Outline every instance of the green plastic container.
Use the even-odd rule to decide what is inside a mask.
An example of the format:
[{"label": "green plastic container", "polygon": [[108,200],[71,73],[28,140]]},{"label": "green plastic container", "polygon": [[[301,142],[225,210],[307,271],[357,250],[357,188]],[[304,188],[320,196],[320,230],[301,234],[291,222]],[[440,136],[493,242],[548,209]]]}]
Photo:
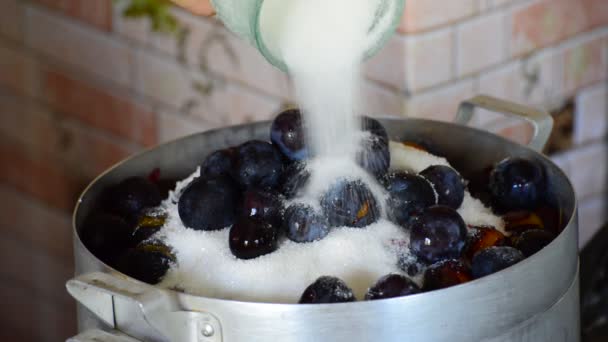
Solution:
[{"label": "green plastic container", "polygon": [[[273,65],[287,73],[287,68],[281,57],[274,54],[265,42],[260,27],[260,19],[264,4],[264,0],[211,0],[219,18],[222,20],[225,26],[240,37],[246,40],[259,50],[262,55]],[[391,37],[399,23],[405,6],[405,0],[381,0],[380,5],[376,12],[374,23],[370,30],[370,35],[377,36],[369,45],[366,52],[366,59],[377,53],[386,43]],[[390,20],[381,20],[385,18]]]}]

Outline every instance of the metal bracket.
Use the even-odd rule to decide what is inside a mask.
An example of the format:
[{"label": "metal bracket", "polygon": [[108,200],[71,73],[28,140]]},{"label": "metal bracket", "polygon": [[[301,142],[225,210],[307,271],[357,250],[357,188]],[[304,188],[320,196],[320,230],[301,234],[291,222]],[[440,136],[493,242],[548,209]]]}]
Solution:
[{"label": "metal bracket", "polygon": [[532,138],[528,145],[532,149],[541,153],[549,138],[553,127],[553,119],[550,114],[544,111],[485,95],[480,95],[462,102],[459,107],[456,117],[454,122],[463,125],[467,125],[473,116],[475,108],[481,108],[506,115],[523,119],[531,123],[534,128],[534,133]]},{"label": "metal bracket", "polygon": [[[135,338],[147,341],[181,341],[222,342],[222,336],[220,321],[210,313],[198,311],[184,311],[178,304],[176,294],[141,283],[100,272],[95,272],[76,277],[68,281],[66,285],[68,292],[78,301],[90,310],[109,326]],[[159,339],[159,335],[165,337]]]}]

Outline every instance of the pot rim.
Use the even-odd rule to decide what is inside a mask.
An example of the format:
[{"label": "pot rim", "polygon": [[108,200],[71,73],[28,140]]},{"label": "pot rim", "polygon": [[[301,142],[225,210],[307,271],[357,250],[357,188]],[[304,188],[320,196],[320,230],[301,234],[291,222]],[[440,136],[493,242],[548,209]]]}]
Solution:
[{"label": "pot rim", "polygon": [[184,299],[189,298],[203,299],[212,303],[224,303],[247,306],[255,305],[258,309],[260,305],[287,308],[298,307],[300,311],[309,308],[319,309],[328,308],[338,308],[355,305],[378,305],[378,303],[394,303],[398,301],[407,302],[424,299],[440,298],[458,291],[463,288],[480,287],[493,281],[498,277],[507,279],[512,274],[532,263],[536,263],[540,259],[560,240],[566,239],[569,231],[576,228],[578,204],[572,184],[566,175],[553,161],[543,154],[527,146],[519,144],[487,131],[477,128],[448,122],[418,118],[399,118],[392,116],[373,116],[383,122],[402,122],[423,123],[455,127],[466,130],[471,130],[478,134],[485,135],[493,139],[497,139],[501,144],[514,145],[532,154],[537,158],[551,165],[566,182],[567,189],[573,200],[572,211],[568,213],[566,222],[559,234],[544,248],[514,265],[493,274],[461,284],[441,289],[406,296],[368,301],[359,300],[354,302],[306,305],[294,303],[281,303],[246,301],[201,296],[160,287],[142,282],[126,275],[105,263],[95,256],[83,243],[77,228],[77,218],[83,199],[98,182],[114,170],[125,164],[146,154],[151,153],[161,146],[176,144],[203,134],[218,133],[225,130],[251,127],[257,125],[269,125],[271,121],[267,120],[222,127],[194,133],[145,149],[114,164],[92,180],[80,194],[74,208],[71,221],[74,240],[84,250],[112,274],[117,275],[143,286],[170,292]]}]

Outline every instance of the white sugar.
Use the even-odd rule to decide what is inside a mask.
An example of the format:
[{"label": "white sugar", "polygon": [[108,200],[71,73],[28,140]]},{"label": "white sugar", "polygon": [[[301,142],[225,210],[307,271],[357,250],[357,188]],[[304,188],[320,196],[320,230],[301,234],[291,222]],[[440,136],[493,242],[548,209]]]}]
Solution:
[{"label": "white sugar", "polygon": [[[451,166],[445,158],[433,155],[425,151],[396,142],[390,141],[391,167],[392,170],[406,170],[411,172],[418,173],[430,166],[435,165],[440,165]],[[469,192],[465,190],[464,202],[458,210],[459,213],[467,224],[478,226],[492,226],[504,233],[504,221],[499,217],[493,214],[490,208],[486,207],[481,201],[472,197]]]},{"label": "white sugar", "polygon": [[[176,189],[162,205],[168,214],[167,222],[158,236],[176,252],[177,263],[167,274],[160,286],[167,288],[178,288],[192,294],[217,298],[259,302],[296,303],[304,289],[321,275],[328,275],[340,277],[353,289],[357,298],[362,299],[366,290],[382,276],[391,273],[405,273],[397,267],[399,258],[411,259],[408,251],[409,235],[406,230],[383,219],[365,228],[334,228],[327,237],[317,242],[300,244],[287,240],[280,241],[278,251],[250,260],[240,260],[233,256],[228,245],[229,229],[211,232],[197,231],[185,228],[180,220],[176,204],[180,191],[198,174],[198,170],[190,176],[177,184]],[[400,170],[419,171],[429,166],[438,164],[449,165],[444,159],[413,148],[401,148],[402,144],[391,143],[391,157]],[[504,223],[479,201],[466,192],[463,204],[458,210],[467,224],[476,225],[492,225],[503,231]],[[336,169],[354,166],[343,160],[332,163],[318,162]],[[319,180],[317,191],[329,183]],[[419,276],[412,279],[420,285],[421,280]],[[356,171],[354,177],[362,176]],[[373,188],[374,193],[380,190]]]},{"label": "white sugar", "polygon": [[384,204],[386,196],[385,192],[373,177],[367,172],[357,165],[355,161],[345,157],[337,158],[316,158],[309,161],[308,165],[311,175],[309,182],[303,194],[303,198],[298,198],[297,201],[302,201],[314,207],[318,207],[318,199],[320,195],[324,193],[334,184],[339,180],[343,180],[352,181],[359,180],[365,183],[369,188],[376,199],[378,199],[378,204],[383,214],[385,211]]},{"label": "white sugar", "polygon": [[390,170],[403,170],[410,171],[414,173],[418,173],[430,166],[435,165],[441,165],[450,166],[448,162],[445,158],[436,156],[422,150],[413,147],[407,146],[401,143],[391,141],[389,145],[391,156],[391,161]]},{"label": "white sugar", "polygon": [[323,239],[314,243],[300,244],[288,240],[282,241],[279,249],[272,253],[250,260],[240,260],[232,255],[228,246],[228,229],[212,232],[201,232],[183,228],[179,219],[175,220],[175,210],[171,210],[172,218],[162,232],[166,243],[173,247],[176,252],[178,266],[170,270],[160,286],[170,288],[178,288],[192,294],[217,298],[260,302],[293,303],[297,302],[305,288],[319,277],[325,275],[337,276],[345,281],[353,290],[358,299],[362,299],[366,291],[377,279],[386,274],[394,272],[400,272],[396,264],[397,252],[391,245],[393,240],[409,241],[407,233],[403,229],[385,221],[381,221],[362,229],[352,228],[335,228]]},{"label": "white sugar", "polygon": [[285,63],[293,80],[299,105],[304,114],[303,119],[309,144],[314,154],[321,157],[345,157],[353,159],[357,144],[357,136],[360,126],[356,115],[361,97],[359,94],[362,81],[360,66],[369,41],[368,33],[373,23],[380,0],[265,0],[262,10],[260,26],[264,41],[276,55],[280,56]]}]

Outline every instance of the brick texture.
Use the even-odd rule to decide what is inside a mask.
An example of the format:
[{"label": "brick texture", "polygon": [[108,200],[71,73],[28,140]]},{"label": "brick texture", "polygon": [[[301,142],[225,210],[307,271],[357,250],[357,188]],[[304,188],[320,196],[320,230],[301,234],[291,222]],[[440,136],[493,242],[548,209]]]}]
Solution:
[{"label": "brick texture", "polygon": [[160,142],[165,142],[176,139],[180,137],[215,128],[219,126],[203,121],[199,118],[190,116],[186,116],[171,112],[164,112],[159,114],[159,122],[160,126],[159,135]]},{"label": "brick texture", "polygon": [[606,79],[608,75],[608,51],[604,44],[605,39],[608,38],[608,31],[604,37],[596,38],[567,49],[564,53],[564,70],[563,83],[564,91],[568,94],[574,94],[580,88],[602,80]]},{"label": "brick texture", "polygon": [[599,142],[579,148],[569,152],[567,156],[570,170],[570,179],[575,189],[578,198],[581,199],[589,196],[603,194],[608,188],[608,145],[600,140]]},{"label": "brick texture", "polygon": [[517,60],[481,74],[479,78],[479,92],[487,94],[517,102],[540,107],[546,110],[553,109],[554,103],[563,97],[563,55],[556,50],[549,50],[540,52],[523,60]]},{"label": "brick texture", "polygon": [[470,74],[496,64],[506,59],[505,43],[506,39],[505,24],[505,17],[503,13],[499,12],[498,13],[482,17],[478,19],[472,20],[460,26],[457,31],[457,39],[458,53],[457,57],[458,73],[459,76]]},{"label": "brick texture", "polygon": [[538,0],[516,9],[513,13],[511,23],[512,30],[511,45],[511,51],[514,56],[529,52],[535,48],[544,47],[595,27],[608,24],[608,6],[604,0],[580,0],[576,1],[566,0]]},{"label": "brick texture", "polygon": [[369,59],[364,66],[366,76],[375,81],[398,89],[405,89],[406,71],[406,40],[401,36],[397,35],[388,41],[384,48],[379,51],[378,54]]},{"label": "brick texture", "polygon": [[605,81],[599,84],[586,89],[580,92],[576,99],[576,111],[574,129],[574,135],[575,143],[581,144],[596,140],[602,139],[608,135],[608,86]]},{"label": "brick texture", "polygon": [[472,80],[465,80],[460,82],[446,86],[436,90],[414,96],[406,100],[406,112],[408,117],[415,117],[443,121],[451,121],[455,116],[460,102],[474,96],[474,84]]},{"label": "brick texture", "polygon": [[0,146],[0,162],[5,166],[0,171],[0,181],[11,185],[21,191],[29,194],[50,205],[63,210],[70,210],[73,206],[79,193],[86,184],[86,180],[80,180],[75,177],[70,175],[70,170],[51,159],[49,160],[28,156],[23,147],[16,144],[2,143]]},{"label": "brick texture", "polygon": [[101,32],[78,25],[72,22],[65,21],[49,12],[37,8],[29,7],[26,12],[26,40],[28,45],[46,56],[81,69],[98,77],[112,81],[124,86],[129,86],[131,82],[131,67],[132,53],[127,45]]},{"label": "brick texture", "polygon": [[[0,160],[5,167],[0,169],[0,180],[56,208],[64,210],[71,210],[79,193],[90,180],[108,167],[132,153],[135,149],[121,145],[114,141],[40,107],[31,103],[16,101],[9,96],[0,97],[0,110],[4,111],[0,120],[3,133],[0,142]],[[20,127],[19,131],[13,128]]]},{"label": "brick texture", "polygon": [[12,90],[30,95],[37,93],[39,85],[39,68],[37,62],[27,53],[19,50],[16,46],[7,42],[0,40],[0,86],[6,87]]},{"label": "brick texture", "polygon": [[[65,264],[70,264],[73,257],[72,244],[72,235],[70,215],[50,207],[29,196],[23,194],[7,186],[0,186],[0,201],[4,205],[0,207],[0,226],[4,227],[3,234],[10,234],[15,238],[30,244],[38,251],[45,253],[50,257],[61,261]],[[49,239],[50,234],[53,238]]]},{"label": "brick texture", "polygon": [[0,312],[0,336],[6,341],[41,341],[45,342],[62,341],[76,334],[75,307],[74,302],[62,302],[50,301],[46,298],[36,293],[19,283],[3,280],[0,286],[0,298],[3,304],[3,308]]},{"label": "brick texture", "polygon": [[90,0],[86,1],[76,0],[33,0],[36,2],[53,9],[60,11],[64,14],[77,19],[83,22],[103,30],[107,31],[111,30],[112,20],[112,0]]},{"label": "brick texture", "polygon": [[405,59],[407,64],[406,79],[406,89],[412,92],[416,92],[422,89],[443,83],[451,79],[454,73],[452,60],[455,49],[453,35],[451,30],[442,30],[414,36],[408,38],[406,47],[407,55]]},{"label": "brick texture", "polygon": [[477,10],[477,1],[473,0],[452,0],[448,1],[440,0],[410,0],[406,2],[404,15],[398,30],[404,33],[412,33],[426,30],[458,21],[474,14]]},{"label": "brick texture", "polygon": [[16,41],[21,41],[23,38],[23,21],[22,8],[20,4],[20,0],[4,0],[2,5],[2,9],[0,12],[0,35]]},{"label": "brick texture", "polygon": [[142,106],[98,88],[66,76],[58,72],[46,70],[42,77],[42,97],[63,114],[74,118],[88,124],[146,146],[151,146],[157,142],[157,127],[156,116]]}]

